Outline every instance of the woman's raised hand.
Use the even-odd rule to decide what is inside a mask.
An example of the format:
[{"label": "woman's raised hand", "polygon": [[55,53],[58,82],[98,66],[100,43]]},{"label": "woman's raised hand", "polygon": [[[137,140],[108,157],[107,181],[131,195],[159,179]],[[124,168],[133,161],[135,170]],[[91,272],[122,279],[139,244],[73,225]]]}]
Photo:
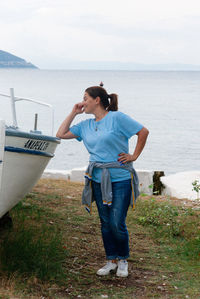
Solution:
[{"label": "woman's raised hand", "polygon": [[73,113],[76,114],[80,114],[84,112],[84,106],[82,102],[75,104],[72,110]]}]

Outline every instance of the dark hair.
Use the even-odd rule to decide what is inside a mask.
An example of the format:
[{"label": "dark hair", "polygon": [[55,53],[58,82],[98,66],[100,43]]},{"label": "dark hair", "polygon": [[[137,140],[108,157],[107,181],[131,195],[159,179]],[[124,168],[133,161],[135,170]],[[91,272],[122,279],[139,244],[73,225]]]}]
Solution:
[{"label": "dark hair", "polygon": [[[109,95],[106,90],[102,87],[98,86],[93,86],[88,88],[84,91],[87,92],[92,98],[96,99],[94,98],[100,97],[101,103],[102,107],[108,111],[117,111],[118,109],[118,95],[113,93]],[[110,98],[110,102],[109,100]]]}]

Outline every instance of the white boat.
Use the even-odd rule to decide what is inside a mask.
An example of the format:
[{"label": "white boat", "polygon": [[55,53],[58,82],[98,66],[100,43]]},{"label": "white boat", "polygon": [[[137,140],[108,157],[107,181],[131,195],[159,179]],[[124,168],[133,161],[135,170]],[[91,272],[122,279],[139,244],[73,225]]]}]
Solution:
[{"label": "white boat", "polygon": [[[10,98],[13,117],[13,122],[12,126],[7,127],[4,120],[0,120],[0,218],[3,216],[21,200],[33,187],[39,179],[48,163],[54,155],[57,146],[60,142],[60,139],[53,136],[53,132],[51,136],[44,135],[38,131],[36,123],[33,131],[28,132],[22,131],[18,128],[15,107],[15,102],[21,100],[25,100],[49,107],[53,109],[50,105],[43,102],[39,102],[34,100],[16,97],[14,95],[14,90],[10,88],[10,95],[0,94],[0,96]],[[52,114],[52,133],[53,131],[53,112]]]}]

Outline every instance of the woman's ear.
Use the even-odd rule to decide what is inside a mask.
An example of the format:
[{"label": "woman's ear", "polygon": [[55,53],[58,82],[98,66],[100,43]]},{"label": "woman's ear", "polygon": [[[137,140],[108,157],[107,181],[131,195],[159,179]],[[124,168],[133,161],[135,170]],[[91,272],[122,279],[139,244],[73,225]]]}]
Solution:
[{"label": "woman's ear", "polygon": [[95,98],[96,104],[100,104],[101,100],[99,96],[98,96]]}]

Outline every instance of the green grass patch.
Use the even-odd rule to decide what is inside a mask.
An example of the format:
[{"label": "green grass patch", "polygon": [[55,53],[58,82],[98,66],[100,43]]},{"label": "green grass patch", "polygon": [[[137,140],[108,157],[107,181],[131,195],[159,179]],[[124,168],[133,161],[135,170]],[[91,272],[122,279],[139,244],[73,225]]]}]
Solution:
[{"label": "green grass patch", "polygon": [[56,280],[63,276],[63,264],[67,255],[67,252],[65,248],[63,248],[62,237],[60,233],[56,230],[49,229],[48,227],[43,225],[39,231],[37,227],[31,227],[25,228],[24,226],[20,227],[17,231],[13,230],[7,232],[1,244],[0,252],[1,258],[1,268],[5,271],[10,275],[15,272],[25,276],[34,276],[44,281],[47,280]]},{"label": "green grass patch", "polygon": [[171,201],[158,202],[155,198],[151,198],[143,201],[141,200],[138,201],[136,215],[137,213],[136,221],[140,224],[147,227],[151,232],[154,237],[160,244],[164,244],[166,247],[166,244],[171,245],[171,253],[178,254],[182,256],[182,258],[191,259],[198,261],[200,261],[200,230],[198,228],[200,221],[200,213],[189,208],[178,207],[173,205]]}]

